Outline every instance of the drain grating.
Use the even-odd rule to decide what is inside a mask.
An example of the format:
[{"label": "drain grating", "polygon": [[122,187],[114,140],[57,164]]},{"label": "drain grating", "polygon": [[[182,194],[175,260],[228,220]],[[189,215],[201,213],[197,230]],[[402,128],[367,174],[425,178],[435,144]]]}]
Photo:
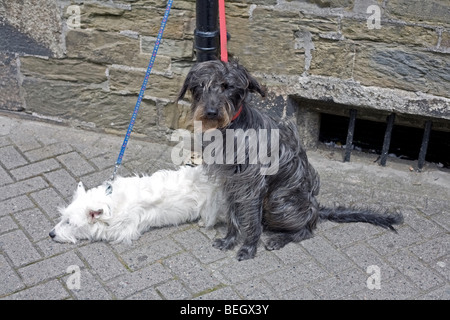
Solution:
[{"label": "drain grating", "polygon": [[450,132],[432,130],[432,121],[424,121],[422,128],[417,128],[400,125],[395,125],[395,113],[388,116],[385,123],[362,119],[358,119],[356,110],[350,110],[349,117],[321,113],[319,140],[320,141],[329,145],[345,148],[344,161],[350,161],[351,151],[354,149],[379,155],[380,164],[385,166],[388,156],[394,156],[403,159],[414,160],[418,160],[418,170],[422,169],[425,160],[446,168],[450,168]]}]

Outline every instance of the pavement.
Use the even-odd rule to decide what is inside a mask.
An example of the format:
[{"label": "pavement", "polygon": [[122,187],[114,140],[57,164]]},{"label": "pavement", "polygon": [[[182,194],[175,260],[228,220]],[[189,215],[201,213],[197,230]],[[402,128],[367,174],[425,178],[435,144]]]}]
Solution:
[{"label": "pavement", "polygon": [[[124,136],[93,132],[0,112],[0,299],[240,299],[446,299],[450,299],[450,172],[428,163],[421,173],[411,170],[416,163],[390,159],[384,168],[374,162],[374,156],[354,153],[350,163],[343,163],[341,149],[323,149],[307,152],[310,160],[321,175],[321,203],[326,205],[357,204],[402,211],[406,220],[395,233],[366,224],[339,224],[328,222],[320,224],[314,238],[295,244],[291,243],[279,251],[265,251],[263,244],[267,237],[263,237],[255,259],[239,262],[235,259],[236,250],[224,252],[212,248],[212,239],[225,234],[224,226],[207,231],[195,223],[150,230],[131,245],[83,241],[77,244],[54,243],[47,234],[59,219],[58,207],[68,204],[79,180],[89,188],[98,185],[110,177]],[[151,173],[162,168],[173,168],[170,158],[170,147],[138,138],[132,134],[120,171],[125,176],[135,173]]]}]

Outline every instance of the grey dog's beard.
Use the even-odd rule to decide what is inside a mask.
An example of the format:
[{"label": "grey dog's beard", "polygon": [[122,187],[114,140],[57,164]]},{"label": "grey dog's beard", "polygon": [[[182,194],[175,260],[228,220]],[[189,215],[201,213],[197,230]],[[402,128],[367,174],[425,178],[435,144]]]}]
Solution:
[{"label": "grey dog's beard", "polygon": [[202,132],[204,132],[211,129],[219,129],[224,128],[230,124],[230,118],[228,114],[224,112],[223,116],[218,119],[209,119],[205,116],[203,112],[204,108],[200,107],[197,107],[194,112],[193,116],[193,120],[196,121],[201,121],[202,123]]}]

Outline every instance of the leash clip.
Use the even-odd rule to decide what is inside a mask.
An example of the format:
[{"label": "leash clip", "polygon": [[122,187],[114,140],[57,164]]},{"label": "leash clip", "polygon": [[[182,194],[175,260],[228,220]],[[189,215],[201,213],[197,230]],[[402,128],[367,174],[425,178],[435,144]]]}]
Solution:
[{"label": "leash clip", "polygon": [[108,195],[108,196],[112,194],[113,188],[111,182],[108,181],[107,183],[106,181],[107,187],[105,191],[106,195]]},{"label": "leash clip", "polygon": [[113,173],[109,180],[108,180],[105,182],[107,186],[106,191],[105,189],[106,195],[111,195],[113,190],[112,184],[116,177],[118,169],[120,166],[120,165],[116,163]]}]

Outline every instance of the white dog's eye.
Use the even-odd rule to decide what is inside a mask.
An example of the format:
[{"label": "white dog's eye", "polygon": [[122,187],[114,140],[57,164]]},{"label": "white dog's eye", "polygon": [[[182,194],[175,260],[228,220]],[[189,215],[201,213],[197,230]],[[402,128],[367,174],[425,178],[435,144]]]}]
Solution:
[{"label": "white dog's eye", "polygon": [[68,220],[64,223],[69,224],[70,224],[70,220]]}]

